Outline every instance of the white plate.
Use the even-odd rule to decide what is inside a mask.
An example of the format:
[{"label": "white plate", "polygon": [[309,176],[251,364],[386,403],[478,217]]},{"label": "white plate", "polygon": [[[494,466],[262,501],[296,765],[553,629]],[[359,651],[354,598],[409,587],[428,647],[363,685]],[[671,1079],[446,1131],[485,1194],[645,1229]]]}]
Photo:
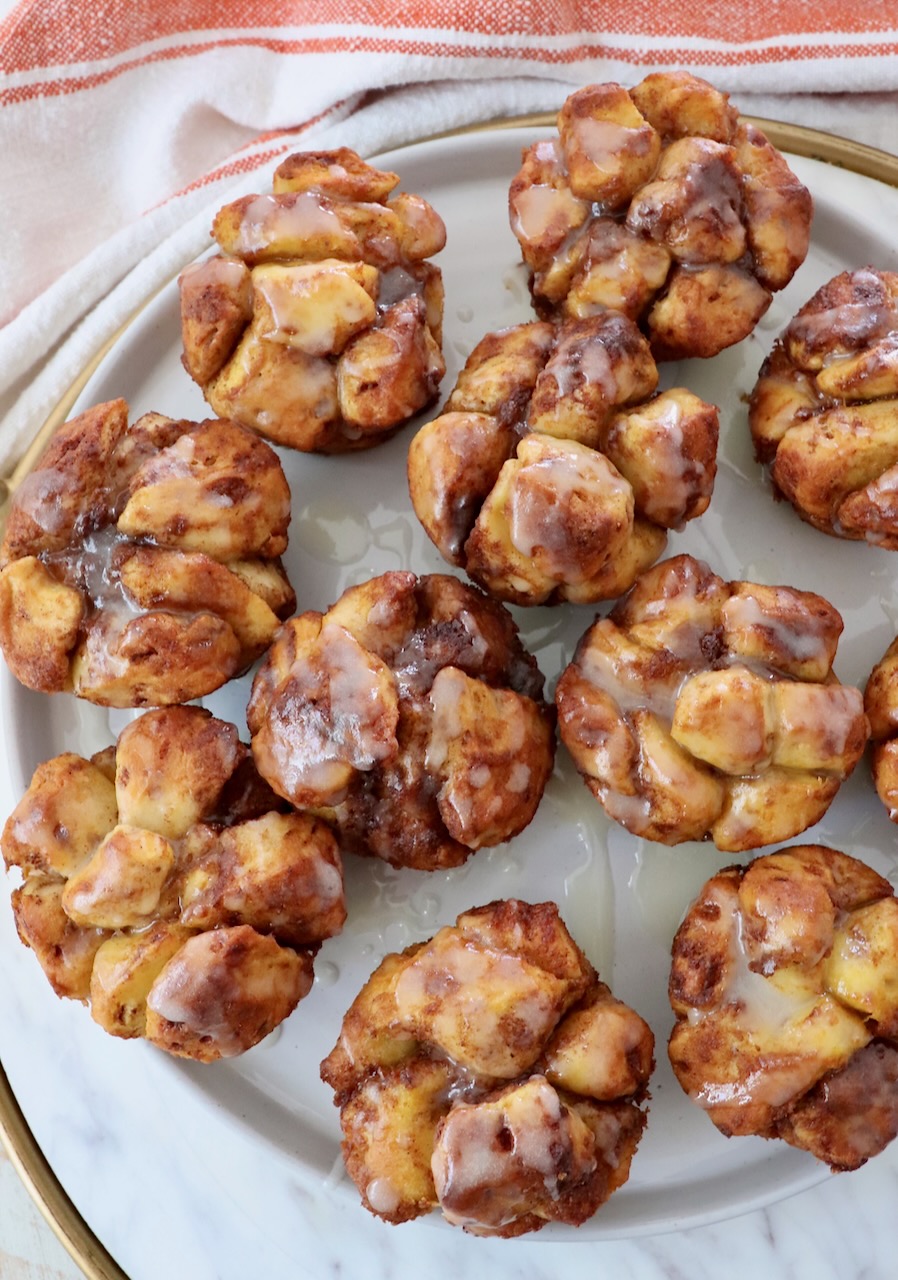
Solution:
[{"label": "white plate", "polygon": [[[367,1230],[354,1187],[339,1175],[337,1115],[317,1067],[336,1039],[342,1013],[383,953],[429,935],[463,909],[502,896],[556,900],[569,927],[615,992],[651,1021],[658,1041],[650,1120],[627,1185],[578,1233],[552,1228],[537,1237],[584,1241],[649,1234],[731,1216],[782,1198],[828,1176],[822,1165],[780,1143],[724,1139],[680,1091],[667,1065],[665,1046],[672,1019],[665,995],[670,941],[684,909],[705,879],[732,859],[703,844],[667,849],[639,840],[607,822],[560,750],[558,767],[534,823],[511,844],[474,855],[464,868],[444,873],[397,872],[374,861],[346,858],[349,918],[345,931],[319,953],[314,991],[273,1037],[237,1061],[203,1068],[169,1059],[143,1044],[115,1042],[98,1029],[81,1007],[57,1002],[33,959],[15,939],[8,908],[0,909],[0,954],[10,981],[0,986],[0,1055],[27,1118],[65,1185],[109,1247],[123,1256],[147,1224],[132,1218],[126,1227],[108,1207],[122,1195],[114,1172],[133,1178],[134,1145],[159,1197],[165,1157],[146,1128],[154,1107],[183,1125],[202,1124],[205,1155],[180,1150],[180,1175],[194,1192],[213,1175],[229,1197],[266,1203],[264,1178],[243,1189],[240,1171],[216,1160],[235,1141],[256,1153],[258,1167],[345,1211],[348,1231]],[[792,165],[815,195],[816,213],[810,257],[751,338],[710,361],[662,367],[662,385],[685,385],[721,407],[721,444],[716,492],[708,514],[669,541],[669,553],[691,551],[724,575],[818,590],[838,605],[846,624],[835,669],[845,682],[861,683],[896,632],[898,559],[883,550],[826,538],[803,525],[785,503],[775,503],[752,454],[744,405],[764,354],[785,322],[822,282],[847,265],[898,269],[890,231],[898,217],[898,191],[869,179],[796,156]],[[402,186],[428,197],[446,220],[449,244],[439,260],[446,283],[446,393],[471,347],[488,330],[531,317],[524,274],[506,216],[507,186],[524,145],[545,130],[494,130],[424,143],[380,158],[402,175]],[[302,608],[326,608],[347,585],[390,568],[447,571],[410,511],[403,464],[411,429],[374,451],[335,459],[282,455],[295,500],[287,565]],[[187,419],[209,416],[200,394],[181,369],[176,285],[172,283],[138,316],[91,379],[77,407],[124,395],[134,417],[150,408]],[[22,792],[37,762],[66,748],[88,753],[108,743],[125,719],[60,695],[49,700],[20,688],[3,668],[0,695],[7,759],[4,815]],[[862,766],[808,838],[848,850],[890,875],[896,871],[895,837]],[[596,609],[514,610],[550,687]],[[242,726],[249,681],[245,677],[205,702]],[[101,1189],[81,1184],[86,1145],[95,1139],[111,1155],[94,1169]],[[226,1218],[211,1247],[225,1259],[235,1225]],[[155,1091],[155,1104],[136,1100],[122,1083],[130,1077]],[[60,1091],[71,1077],[75,1081],[60,1111]],[[232,1120],[245,1130],[238,1140],[230,1133]],[[106,1080],[99,1103],[92,1082]]]}]

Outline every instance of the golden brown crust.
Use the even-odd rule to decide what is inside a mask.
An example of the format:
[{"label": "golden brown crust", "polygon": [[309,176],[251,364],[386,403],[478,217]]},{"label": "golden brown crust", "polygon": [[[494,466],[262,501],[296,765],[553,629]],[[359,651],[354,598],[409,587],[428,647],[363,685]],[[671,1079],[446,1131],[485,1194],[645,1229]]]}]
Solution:
[{"label": "golden brown crust", "polygon": [[819,289],[788,324],[763,365],[751,397],[749,420],[758,460],[768,464],[775,489],[790,501],[802,519],[827,534],[898,550],[898,274],[867,267],[839,274]]},{"label": "golden brown crust", "polygon": [[480,592],[447,576],[391,572],[349,590],[324,614],[308,612],[284,625],[256,676],[247,714],[256,766],[276,791],[300,808],[326,814],[336,825],[344,847],[400,865],[429,869],[459,865],[477,848],[502,842],[521,831],[533,817],[553,765],[554,717],[542,698],[542,676],[521,644],[509,613]]},{"label": "golden brown crust", "polygon": [[872,775],[877,792],[892,821],[898,821],[898,637],[890,643],[884,655],[874,667],[865,687],[864,696],[865,710],[870,722],[873,747],[871,754]]},{"label": "golden brown crust", "polygon": [[290,493],[278,458],[268,446],[234,423],[220,420],[191,423],[149,413],[128,428],[126,402],[114,401],[95,406],[62,426],[14,497],[0,555],[0,647],[17,679],[42,692],[72,691],[90,701],[116,707],[165,705],[200,698],[242,671],[264,651],[282,619],[292,612],[296,600],[281,564],[290,516]]},{"label": "golden brown crust", "polygon": [[308,452],[338,453],[372,446],[433,401],[446,367],[440,350],[443,297],[440,270],[426,260],[444,246],[446,228],[425,200],[407,193],[392,194],[398,175],[375,169],[346,147],[331,151],[295,153],[275,171],[272,195],[247,195],[219,210],[212,229],[222,253],[187,267],[180,277],[183,364],[214,409],[277,443]]},{"label": "golden brown crust", "polygon": [[784,287],[806,256],[812,215],[811,197],[761,131],[740,118],[724,93],[687,72],[652,73],[630,91],[615,83],[590,85],[571,93],[558,115],[558,138],[529,147],[509,192],[510,222],[531,273],[531,292],[539,315],[585,316],[612,307],[643,326],[657,360],[712,356],[750,333],[769,305],[773,292]]},{"label": "golden brown crust", "polygon": [[835,608],[815,593],[742,582],[727,583],[690,556],[678,556],[647,571],[607,618],[597,620],[583,637],[555,689],[561,736],[588,786],[611,816],[633,833],[666,844],[711,838],[721,850],[742,851],[791,837],[820,819],[863,752],[870,731],[859,690],[839,684],[831,670],[842,622]]},{"label": "golden brown crust", "polygon": [[577,1225],[590,1217],[625,1180],[646,1119],[641,1105],[653,1064],[653,1035],[641,1017],[613,997],[565,928],[553,903],[527,904],[512,898],[470,910],[427,942],[387,956],[362,989],[344,1018],[340,1039],[320,1067],[341,1111],[344,1159],[366,1209],[395,1224],[439,1208],[448,1220],[475,1235],[516,1236],[556,1221]]},{"label": "golden brown crust", "polygon": [[493,596],[520,605],[595,601],[619,596],[664,551],[667,529],[678,528],[707,509],[716,475],[718,409],[679,387],[656,394],[658,372],[647,343],[630,319],[607,312],[554,325],[535,321],[487,335],[473,350],[441,416],[424,426],[412,440],[408,456],[409,491],[417,516],[446,560],[461,567]]},{"label": "golden brown crust", "polygon": [[243,924],[200,933],[188,938],[156,976],[146,999],[146,1038],[171,1054],[207,1063],[235,1056],[258,1043],[285,1019],[312,987],[313,961],[311,954],[280,946],[275,939]]},{"label": "golden brown crust", "polygon": [[93,1018],[114,1036],[144,1036],[169,1052],[208,1062],[246,1050],[286,1017],[311,987],[313,958],[322,940],[340,931],[345,918],[341,860],[333,834],[323,822],[290,812],[258,776],[235,728],[197,707],[176,707],[150,712],[128,724],[115,747],[90,762],[69,754],[40,765],[27,792],[6,823],[0,842],[6,865],[20,868],[25,882],[13,892],[13,909],[20,938],[33,950],[57,994],[89,1002]]},{"label": "golden brown crust", "polygon": [[669,991],[677,1021],[669,1042],[669,1058],[683,1088],[725,1134],[781,1137],[838,1169],[856,1168],[881,1150],[898,1134],[898,1008],[895,991],[898,902],[888,881],[855,858],[819,845],[797,845],[717,873],[702,889],[675,936]]}]

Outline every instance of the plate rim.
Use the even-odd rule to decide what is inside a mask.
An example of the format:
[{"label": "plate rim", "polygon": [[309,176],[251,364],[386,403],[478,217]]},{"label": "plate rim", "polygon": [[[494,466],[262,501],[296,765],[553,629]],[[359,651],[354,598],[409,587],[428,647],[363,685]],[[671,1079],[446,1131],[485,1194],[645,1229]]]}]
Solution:
[{"label": "plate rim", "polygon": [[[74,1205],[37,1141],[20,1106],[0,1060],[0,1142],[36,1206],[60,1243],[88,1280],[130,1280]],[[816,160],[898,189],[898,155],[827,131],[747,114],[740,117],[761,129],[776,148],[790,155]],[[57,401],[12,469],[0,478],[0,531],[4,523],[11,497],[40,457],[51,435],[66,418],[90,378],[146,308],[170,281],[150,293],[96,351]],[[455,137],[517,129],[550,127],[556,120],[556,112],[537,112],[482,121],[412,139],[384,150],[397,151]]]}]

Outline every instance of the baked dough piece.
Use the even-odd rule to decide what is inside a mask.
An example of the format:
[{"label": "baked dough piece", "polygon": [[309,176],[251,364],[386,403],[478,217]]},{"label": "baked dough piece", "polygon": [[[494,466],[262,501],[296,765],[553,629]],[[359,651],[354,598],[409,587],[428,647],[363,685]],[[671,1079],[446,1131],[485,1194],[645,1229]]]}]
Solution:
[{"label": "baked dough piece", "polygon": [[786,285],[807,254],[812,213],[812,198],[759,128],[740,117],[725,94],[686,72],[652,73],[630,91],[615,83],[589,85],[570,94],[558,116],[558,136],[529,146],[509,192],[510,223],[529,268],[534,305],[541,316],[585,316],[608,308],[621,311],[644,328],[657,360],[713,355],[748,335],[769,306],[773,293]]},{"label": "baked dough piece", "polygon": [[840,684],[831,670],[843,621],[834,607],[818,595],[789,587],[725,581],[691,556],[679,556],[655,566],[639,579],[629,595],[585,633],[555,692],[561,736],[588,786],[612,818],[637,835],[666,844],[711,838],[720,850],[743,851],[792,837],[820,819],[865,749],[869,727],[860,690]]},{"label": "baked dough piece", "polygon": [[780,1137],[840,1170],[857,1168],[898,1135],[898,906],[890,883],[859,860],[818,845],[796,845],[722,871],[709,880],[686,915],[674,941],[669,997],[678,1020],[669,1041],[669,1057],[682,1087],[724,1134]]},{"label": "baked dough piece", "polygon": [[751,398],[749,420],[758,460],[769,465],[773,484],[807,523],[829,534],[898,550],[898,275],[867,267],[838,275],[819,289],[790,322],[764,362]]},{"label": "baked dough piece", "polygon": [[59,428],[36,467],[15,493],[0,551],[0,647],[14,675],[30,688],[44,692],[70,691],[92,702],[115,707],[157,706],[189,701],[209,693],[246,669],[266,649],[281,621],[293,612],[296,600],[281,563],[290,517],[290,492],[278,458],[269,446],[233,422],[213,420],[193,424],[149,412],[128,428],[128,406],[122,399],[95,406]]},{"label": "baked dough piece", "polygon": [[430,538],[449,562],[458,565],[493,596],[519,604],[596,601],[620,596],[665,550],[668,529],[677,529],[706,510],[714,488],[719,411],[681,387],[657,393],[658,372],[647,343],[635,325],[621,314],[608,312],[555,325],[546,321],[526,323],[487,335],[472,352],[441,415],[418,431],[408,451],[408,478],[413,506]]},{"label": "baked dough piece", "polygon": [[111,1035],[145,1038],[170,1053],[206,1062],[239,1054],[261,1040],[291,1012],[312,986],[314,956],[321,942],[341,930],[345,917],[341,859],[332,833],[321,820],[290,812],[260,779],[235,728],[197,707],[174,707],[147,713],[124,728],[115,747],[87,760],[70,753],[40,764],[23,799],[5,824],[1,847],[7,868],[19,867],[24,880],[11,897],[20,939],[33,950],[58,996],[89,1002],[93,1018]]},{"label": "baked dough piece", "polygon": [[337,827],[343,847],[399,865],[430,869],[459,865],[477,848],[498,844],[521,831],[533,817],[553,766],[555,714],[542,698],[543,679],[506,609],[450,576],[395,571],[351,588],[325,613],[307,612],[285,624],[256,676],[247,714],[257,768],[274,789],[298,808],[325,815]]},{"label": "baked dough piece", "polygon": [[218,415],[232,418],[275,442],[298,450],[331,453],[371,447],[433,401],[445,369],[441,348],[443,290],[440,270],[428,261],[445,243],[444,223],[424,199],[408,193],[393,194],[399,175],[374,169],[348,149],[292,154],[275,170],[272,195],[248,195],[220,209],[211,229],[222,253],[187,267],[179,279],[185,367]]},{"label": "baked dough piece", "polygon": [[892,821],[898,822],[898,639],[892,641],[883,657],[872,670],[864,692],[864,705],[870,724],[870,735],[872,743],[871,764],[874,783],[878,794],[886,808]]},{"label": "baked dough piece", "polygon": [[653,1066],[654,1036],[641,1017],[611,994],[568,933],[554,905],[505,900],[467,911],[427,942],[385,957],[346,1013],[339,1041],[320,1069],[340,1108],[345,1163],[367,1210],[395,1224],[440,1208],[448,1221],[475,1235],[511,1237],[539,1229],[548,1222],[583,1223],[625,1182],[647,1117],[640,1104]]}]

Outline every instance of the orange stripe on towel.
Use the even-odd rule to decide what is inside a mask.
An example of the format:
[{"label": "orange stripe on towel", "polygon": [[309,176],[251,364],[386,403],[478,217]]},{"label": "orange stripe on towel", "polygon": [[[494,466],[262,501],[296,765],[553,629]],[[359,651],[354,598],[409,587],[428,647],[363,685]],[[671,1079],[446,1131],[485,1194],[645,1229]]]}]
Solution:
[{"label": "orange stripe on towel", "polygon": [[92,89],[145,65],[197,56],[232,46],[259,47],[281,55],[334,54],[357,52],[391,54],[422,58],[499,59],[514,62],[562,66],[598,58],[611,59],[637,67],[686,66],[699,69],[821,60],[895,57],[898,53],[898,41],[892,40],[840,46],[828,43],[801,46],[785,44],[759,49],[688,49],[675,47],[665,50],[638,48],[620,48],[593,42],[557,49],[484,46],[477,49],[442,41],[379,36],[332,36],[320,39],[284,40],[273,38],[220,39],[201,44],[162,49],[100,72],[0,89],[0,107],[36,99],[56,97]]},{"label": "orange stripe on towel", "polygon": [[[839,36],[871,35],[870,45],[880,47],[875,35],[893,32],[898,24],[894,0],[872,0],[860,6],[841,0],[820,0],[811,7],[803,0],[766,4],[761,14],[756,6],[709,6],[706,0],[678,0],[676,6],[659,6],[656,0],[605,0],[598,18],[595,0],[547,0],[541,5],[484,4],[482,0],[464,0],[448,5],[437,0],[395,0],[389,15],[391,29],[443,32],[450,42],[454,33],[506,42],[520,36],[552,38],[596,32],[597,39],[581,46],[602,51],[601,33],[660,41],[653,56],[658,64],[681,60],[680,42],[704,39],[718,46],[720,65],[745,56],[733,47],[757,39],[760,29],[771,39],[805,35],[830,56],[847,56],[851,49],[839,46]],[[244,32],[249,44],[266,40],[260,32],[295,27],[383,27],[383,0],[320,0],[312,7],[307,0],[285,0],[275,8],[268,0],[199,0],[186,6],[183,0],[162,0],[135,4],[133,0],[104,0],[93,6],[78,0],[25,0],[0,23],[0,73],[23,72],[102,62],[153,41],[170,41],[176,47],[186,34]],[[783,56],[777,49],[750,55],[749,61],[778,61]],[[626,50],[616,52],[625,61],[633,61]],[[684,60],[693,63],[697,56],[692,50]],[[721,50],[733,48],[732,58]]]}]

